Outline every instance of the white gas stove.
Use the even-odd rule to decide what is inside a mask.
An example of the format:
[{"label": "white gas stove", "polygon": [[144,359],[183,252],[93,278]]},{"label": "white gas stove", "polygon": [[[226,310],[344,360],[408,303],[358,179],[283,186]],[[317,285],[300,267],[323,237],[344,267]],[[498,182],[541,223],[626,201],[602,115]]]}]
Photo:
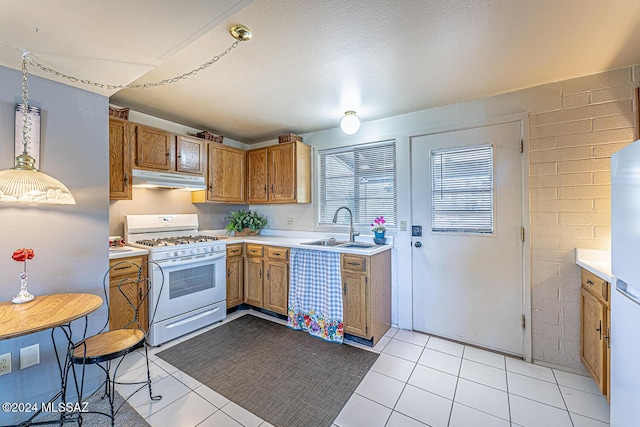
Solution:
[{"label": "white gas stove", "polygon": [[157,264],[150,264],[149,273],[152,288],[149,298],[149,316],[154,320],[149,330],[148,342],[151,346],[156,346],[182,335],[226,318],[226,243],[222,237],[205,236],[198,233],[198,218],[196,214],[177,214],[175,215],[125,215],[125,233],[128,245],[149,250],[149,260]]}]

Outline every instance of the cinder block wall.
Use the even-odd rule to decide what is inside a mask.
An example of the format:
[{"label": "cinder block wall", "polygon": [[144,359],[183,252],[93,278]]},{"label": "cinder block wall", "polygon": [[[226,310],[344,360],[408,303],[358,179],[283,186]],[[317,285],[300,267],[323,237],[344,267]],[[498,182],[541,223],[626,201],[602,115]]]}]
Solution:
[{"label": "cinder block wall", "polygon": [[530,194],[532,267],[532,307],[533,359],[584,371],[580,360],[580,305],[579,301],[580,271],[575,264],[574,248],[610,250],[610,155],[637,138],[635,124],[634,88],[640,84],[639,66],[635,66],[570,80],[562,81],[562,108],[551,111],[538,112],[530,116]]}]

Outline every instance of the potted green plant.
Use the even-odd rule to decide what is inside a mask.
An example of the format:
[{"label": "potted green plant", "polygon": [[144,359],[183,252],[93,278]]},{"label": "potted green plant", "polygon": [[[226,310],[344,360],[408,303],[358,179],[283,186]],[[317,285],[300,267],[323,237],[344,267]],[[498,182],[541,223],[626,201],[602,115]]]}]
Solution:
[{"label": "potted green plant", "polygon": [[229,223],[225,228],[228,234],[235,232],[235,235],[255,235],[259,233],[261,229],[265,227],[268,223],[267,217],[262,216],[253,210],[246,210],[242,209],[238,211],[232,211],[227,218],[229,219]]}]

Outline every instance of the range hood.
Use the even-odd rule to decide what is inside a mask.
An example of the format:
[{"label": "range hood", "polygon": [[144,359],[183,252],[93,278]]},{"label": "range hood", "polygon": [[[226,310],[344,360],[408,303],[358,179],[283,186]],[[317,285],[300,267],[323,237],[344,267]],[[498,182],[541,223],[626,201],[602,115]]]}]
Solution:
[{"label": "range hood", "polygon": [[174,173],[145,170],[133,169],[132,174],[132,186],[140,188],[154,188],[177,189],[181,189],[189,191],[205,190],[205,180],[204,176],[197,176]]}]

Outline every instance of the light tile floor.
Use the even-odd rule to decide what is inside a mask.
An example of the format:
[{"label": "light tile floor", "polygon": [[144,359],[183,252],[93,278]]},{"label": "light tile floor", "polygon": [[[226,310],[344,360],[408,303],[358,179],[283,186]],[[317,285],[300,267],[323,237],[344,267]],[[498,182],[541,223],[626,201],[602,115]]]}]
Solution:
[{"label": "light tile floor", "polygon": [[[379,353],[379,357],[334,422],[334,427],[384,427],[493,427],[607,427],[609,420],[609,406],[591,379],[587,377],[527,363],[523,361],[419,333],[392,328],[373,349],[358,345],[362,348]],[[129,402],[153,427],[175,426],[224,427],[267,427],[271,425],[157,357],[156,353],[222,324],[218,323],[149,351],[154,392],[164,397],[159,401],[151,402],[145,392],[135,393]],[[117,376],[123,380],[133,380],[146,374],[142,352],[126,356]],[[230,314],[224,322],[249,314],[281,323],[286,322],[254,311],[241,311]],[[130,389],[120,386],[118,391],[125,396]]]}]

